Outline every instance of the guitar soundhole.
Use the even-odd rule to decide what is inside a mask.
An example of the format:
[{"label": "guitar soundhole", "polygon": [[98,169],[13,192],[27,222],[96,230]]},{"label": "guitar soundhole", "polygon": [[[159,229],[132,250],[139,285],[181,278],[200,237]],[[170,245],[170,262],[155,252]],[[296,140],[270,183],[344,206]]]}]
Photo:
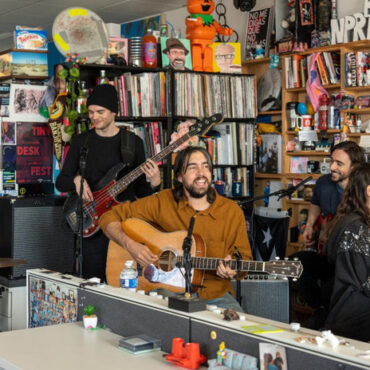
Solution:
[{"label": "guitar soundhole", "polygon": [[160,269],[165,272],[168,272],[174,269],[175,268],[176,260],[176,256],[174,252],[167,250],[162,253],[159,259],[159,260],[158,264]]}]

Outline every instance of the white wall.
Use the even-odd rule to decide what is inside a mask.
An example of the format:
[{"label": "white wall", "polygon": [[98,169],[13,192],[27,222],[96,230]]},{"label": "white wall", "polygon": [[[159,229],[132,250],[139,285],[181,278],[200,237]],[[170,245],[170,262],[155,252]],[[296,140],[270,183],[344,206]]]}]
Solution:
[{"label": "white wall", "polygon": [[[239,35],[239,42],[241,43],[242,59],[245,55],[245,48],[247,13],[236,9],[233,4],[233,0],[223,0],[222,2],[226,8],[226,20],[229,26],[237,31]],[[288,0],[257,0],[256,5],[253,9],[261,9],[275,5],[275,16],[276,38],[278,40],[283,37],[284,31],[280,26],[281,20],[285,18],[287,13],[287,4]],[[168,21],[173,25],[175,29],[180,29],[182,37],[185,37],[186,32],[185,19],[189,14],[185,5],[183,8],[171,11],[165,13]],[[346,15],[350,15],[356,12],[363,12],[364,0],[337,0],[338,17],[341,18]],[[219,20],[215,10],[213,14],[214,19]],[[214,0],[217,5],[218,0]]]}]

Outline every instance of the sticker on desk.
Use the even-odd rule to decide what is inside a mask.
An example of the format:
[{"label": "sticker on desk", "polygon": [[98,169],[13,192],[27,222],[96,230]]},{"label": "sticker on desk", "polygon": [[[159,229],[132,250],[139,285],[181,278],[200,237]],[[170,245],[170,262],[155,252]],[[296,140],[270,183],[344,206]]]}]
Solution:
[{"label": "sticker on desk", "polygon": [[266,333],[281,332],[283,331],[283,329],[272,325],[249,325],[247,326],[242,326],[242,329],[246,330],[248,332],[256,334]]}]

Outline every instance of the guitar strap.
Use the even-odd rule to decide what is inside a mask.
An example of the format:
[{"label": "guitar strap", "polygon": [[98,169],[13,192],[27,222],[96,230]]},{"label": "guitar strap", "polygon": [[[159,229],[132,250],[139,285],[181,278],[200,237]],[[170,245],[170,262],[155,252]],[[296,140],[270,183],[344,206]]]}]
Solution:
[{"label": "guitar strap", "polygon": [[135,139],[134,134],[128,131],[124,128],[121,128],[121,154],[123,162],[126,166],[131,167],[132,167],[133,163],[134,156],[135,150]]}]

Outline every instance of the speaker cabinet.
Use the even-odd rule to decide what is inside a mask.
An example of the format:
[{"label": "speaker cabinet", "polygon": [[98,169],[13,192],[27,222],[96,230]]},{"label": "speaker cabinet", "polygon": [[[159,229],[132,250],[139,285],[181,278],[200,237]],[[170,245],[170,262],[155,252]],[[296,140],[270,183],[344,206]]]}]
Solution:
[{"label": "speaker cabinet", "polygon": [[26,275],[26,270],[36,268],[45,268],[61,272],[72,272],[74,252],[74,236],[66,224],[62,209],[64,199],[59,197],[49,196],[43,197],[33,197],[27,198],[5,197],[0,198],[0,257],[20,259],[25,259],[28,263],[13,267],[0,269],[0,275],[12,278],[18,278]]},{"label": "speaker cabinet", "polygon": [[[287,280],[271,279],[264,275],[252,275],[247,275],[247,278],[241,281],[242,308],[246,313],[286,323],[289,323],[289,283]],[[234,290],[236,291],[236,281],[233,281]]]}]

